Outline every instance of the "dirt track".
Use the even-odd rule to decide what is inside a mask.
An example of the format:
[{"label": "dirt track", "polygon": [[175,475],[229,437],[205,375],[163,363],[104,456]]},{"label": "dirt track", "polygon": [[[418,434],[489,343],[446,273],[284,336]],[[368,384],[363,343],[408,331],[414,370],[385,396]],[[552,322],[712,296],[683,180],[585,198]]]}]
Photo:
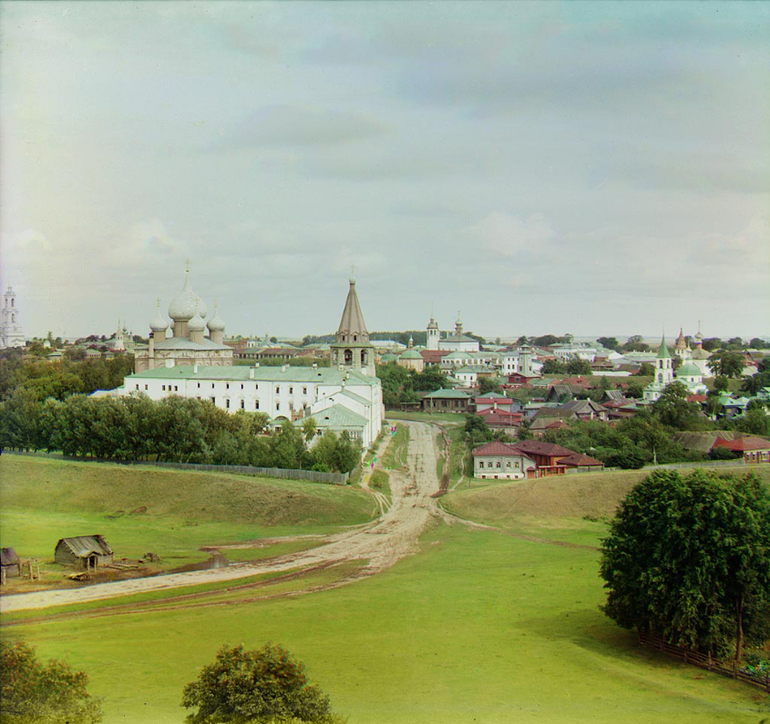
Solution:
[{"label": "dirt track", "polygon": [[406,467],[389,473],[393,504],[377,521],[327,538],[325,543],[313,549],[260,562],[234,564],[226,568],[173,574],[93,585],[77,589],[37,592],[0,597],[0,613],[70,604],[244,578],[270,572],[279,572],[355,560],[369,561],[361,575],[372,575],[393,565],[399,560],[415,551],[421,533],[431,517],[439,515],[435,499],[430,496],[438,491],[439,484],[436,475],[435,428],[424,423],[410,422],[410,435]]}]

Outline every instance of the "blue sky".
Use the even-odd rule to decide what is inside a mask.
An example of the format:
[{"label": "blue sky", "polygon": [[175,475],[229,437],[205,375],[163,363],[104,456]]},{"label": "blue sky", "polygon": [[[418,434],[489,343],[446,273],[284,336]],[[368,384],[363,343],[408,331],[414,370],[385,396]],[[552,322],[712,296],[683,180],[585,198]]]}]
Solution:
[{"label": "blue sky", "polygon": [[229,333],[293,335],[333,332],[338,322],[352,265],[369,329],[422,328],[433,310],[442,328],[450,328],[459,309],[467,329],[490,337],[545,333],[656,335],[662,329],[718,335],[770,335],[770,3],[363,2],[359,3],[3,2],[0,6],[0,100],[2,104],[1,283],[14,285],[28,334],[110,333],[120,319],[145,334],[159,296],[164,311],[182,284],[186,258],[191,260],[193,288],[212,306],[215,297]]}]

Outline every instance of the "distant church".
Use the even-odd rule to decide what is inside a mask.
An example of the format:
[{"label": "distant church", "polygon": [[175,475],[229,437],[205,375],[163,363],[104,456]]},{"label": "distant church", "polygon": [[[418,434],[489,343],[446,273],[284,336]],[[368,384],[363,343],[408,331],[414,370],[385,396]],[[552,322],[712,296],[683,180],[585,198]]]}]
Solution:
[{"label": "distant church", "polygon": [[[233,362],[233,349],[224,344],[225,325],[218,315],[216,309],[213,317],[206,323],[207,308],[204,302],[193,290],[190,283],[190,271],[188,265],[182,290],[169,306],[168,314],[171,319],[172,334],[168,337],[169,321],[161,315],[159,299],[156,317],[150,324],[149,346],[135,348],[135,372],[140,373],[160,367],[173,367],[178,365],[193,364],[208,366],[231,366]],[[204,335],[208,329],[209,335]]]},{"label": "distant church", "polygon": [[427,341],[426,348],[429,350],[441,350],[449,352],[479,352],[480,348],[479,341],[464,334],[463,329],[463,323],[458,312],[458,317],[456,321],[454,333],[448,334],[442,339],[438,324],[432,316],[427,327]]},{"label": "distant church", "polygon": [[10,285],[4,295],[3,305],[0,320],[0,348],[17,347],[24,347],[26,342],[21,325],[19,311],[16,301],[16,296]]}]

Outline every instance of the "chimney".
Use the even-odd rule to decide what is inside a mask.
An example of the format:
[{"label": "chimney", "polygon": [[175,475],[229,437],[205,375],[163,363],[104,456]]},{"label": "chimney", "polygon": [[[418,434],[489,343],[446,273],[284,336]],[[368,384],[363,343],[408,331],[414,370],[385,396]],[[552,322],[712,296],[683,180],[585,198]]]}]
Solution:
[{"label": "chimney", "polygon": [[282,365],[281,369],[284,374],[287,370],[287,365]]},{"label": "chimney", "polygon": [[251,367],[253,368],[249,368],[249,379],[252,380],[255,378],[255,368]]},{"label": "chimney", "polygon": [[194,368],[193,370],[194,374],[198,374],[198,370],[199,366],[197,362],[194,364]]}]

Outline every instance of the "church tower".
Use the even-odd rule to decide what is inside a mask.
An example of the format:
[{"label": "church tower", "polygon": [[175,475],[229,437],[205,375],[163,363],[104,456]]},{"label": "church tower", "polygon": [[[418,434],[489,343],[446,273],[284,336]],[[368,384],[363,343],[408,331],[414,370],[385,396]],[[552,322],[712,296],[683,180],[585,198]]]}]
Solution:
[{"label": "church tower", "polygon": [[331,346],[331,365],[347,369],[356,370],[372,377],[376,376],[374,358],[374,349],[370,342],[357,294],[355,279],[351,278],[349,290],[343,311],[339,327],[336,333],[336,340]]},{"label": "church tower", "polygon": [[665,342],[665,337],[663,337],[661,343],[656,361],[656,370],[655,383],[664,387],[674,380],[673,362]]},{"label": "church tower", "polygon": [[440,331],[437,323],[432,314],[427,329],[427,341],[426,346],[427,350],[438,350],[439,348]]},{"label": "church tower", "polygon": [[24,347],[26,342],[22,329],[20,321],[19,311],[16,301],[16,296],[10,285],[4,296],[2,312],[2,317],[0,323],[0,347]]}]

